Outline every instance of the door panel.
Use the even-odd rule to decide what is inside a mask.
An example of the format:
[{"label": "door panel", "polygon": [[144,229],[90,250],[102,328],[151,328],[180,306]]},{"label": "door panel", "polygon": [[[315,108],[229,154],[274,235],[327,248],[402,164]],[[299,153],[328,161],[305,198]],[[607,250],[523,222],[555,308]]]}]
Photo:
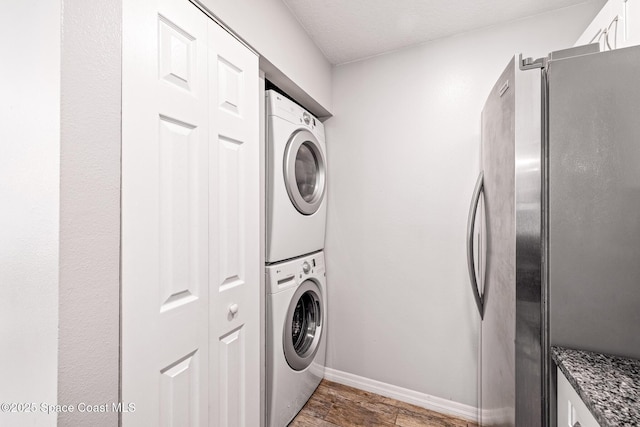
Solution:
[{"label": "door panel", "polygon": [[543,308],[541,239],[542,129],[541,71],[537,69],[524,71],[517,69],[514,58],[496,83],[485,105],[482,115],[482,165],[484,173],[484,210],[486,230],[483,234],[486,248],[483,294],[485,315],[481,326],[481,413],[483,426],[538,427],[545,424],[544,417],[545,391],[544,385],[545,364],[543,347],[547,344],[542,316]]},{"label": "door panel", "polygon": [[123,47],[122,248],[122,354],[121,380],[123,401],[136,403],[136,412],[122,414],[123,425],[207,426],[208,375],[206,370],[209,350],[208,341],[208,160],[207,19],[188,2],[168,1],[164,2],[129,2],[123,11]]},{"label": "door panel", "polygon": [[242,141],[238,141],[219,136],[217,141],[218,157],[216,164],[216,170],[212,171],[217,177],[219,189],[219,207],[218,242],[222,249],[219,254],[219,267],[220,275],[217,280],[222,290],[244,284],[244,272],[242,266],[243,248],[242,234],[243,236],[242,209],[242,168],[245,148]]},{"label": "door panel", "polygon": [[207,147],[206,140],[200,136],[201,130],[194,126],[160,116],[159,127],[158,155],[159,159],[159,244],[160,248],[159,273],[161,301],[161,313],[181,306],[197,299],[206,286],[207,240],[202,234],[207,232],[206,216],[207,212],[207,168],[206,161]]},{"label": "door panel", "polygon": [[[220,410],[219,417],[219,426],[242,426],[249,425],[246,421],[246,408],[242,380],[245,376],[244,364],[240,363],[246,352],[245,345],[246,345],[243,327],[241,327],[222,337],[218,345],[219,351],[219,370],[220,374],[219,383],[219,393],[220,399],[219,406]],[[212,421],[215,422],[216,418],[212,416]]]},{"label": "door panel", "polygon": [[542,256],[543,252],[542,217],[543,150],[542,141],[542,73],[541,69],[522,70],[516,69],[515,102],[516,117],[515,122],[516,237],[516,269],[515,273],[516,311],[515,371],[516,379],[516,427],[534,427],[549,426],[545,412],[547,408],[548,372],[547,331],[546,316],[542,316],[546,309],[546,292],[542,284]]},{"label": "door panel", "polygon": [[242,89],[242,84],[243,74],[242,70],[238,68],[220,56],[218,59],[218,81],[219,107],[223,110],[242,118],[240,101]]},{"label": "door panel", "polygon": [[500,77],[488,98],[482,113],[482,141],[481,156],[484,175],[484,219],[486,223],[485,243],[486,249],[484,279],[484,316],[481,329],[481,369],[482,373],[481,398],[481,417],[483,426],[515,426],[515,211],[515,167],[514,163],[515,127],[514,103],[515,99],[515,64],[513,59]]},{"label": "door panel", "polygon": [[215,267],[210,270],[211,294],[210,306],[211,318],[210,342],[211,346],[211,383],[221,380],[220,388],[212,388],[209,408],[212,425],[260,426],[259,343],[260,256],[259,251],[259,196],[260,183],[258,111],[258,58],[212,21],[209,27],[209,76],[215,84],[210,85],[210,163],[212,167],[210,173],[210,265]]},{"label": "door panel", "polygon": [[167,18],[160,16],[159,23],[159,68],[160,78],[168,82],[176,85],[190,92],[194,91],[194,60],[196,59],[194,50],[196,42],[194,37],[181,28],[177,26]]},{"label": "door panel", "polygon": [[198,354],[192,353],[181,360],[161,370],[160,391],[160,414],[161,426],[194,426],[199,418],[199,403],[202,398],[199,394],[199,388],[200,362]]},{"label": "door panel", "polygon": [[637,326],[640,322],[638,283],[640,268],[640,147],[637,140],[640,133],[640,87],[637,82],[640,71],[640,47],[632,47],[549,62],[549,267],[551,344],[621,355],[636,358],[640,357],[640,337]]}]

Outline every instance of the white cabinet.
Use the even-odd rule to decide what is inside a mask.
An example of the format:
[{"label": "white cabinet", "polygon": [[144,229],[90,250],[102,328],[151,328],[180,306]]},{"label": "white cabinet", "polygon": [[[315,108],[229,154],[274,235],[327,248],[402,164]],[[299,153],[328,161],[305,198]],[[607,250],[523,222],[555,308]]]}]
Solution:
[{"label": "white cabinet", "polygon": [[[624,20],[625,0],[609,0],[583,33],[576,43],[576,45],[583,45],[585,44],[599,42],[601,50],[609,50],[609,46],[612,48],[622,47],[624,44],[624,29],[625,25]],[[640,0],[630,0],[634,2]]]},{"label": "white cabinet", "polygon": [[631,46],[640,44],[640,0],[609,0],[590,24],[578,40],[575,45],[582,45],[594,42],[599,42],[601,51]]},{"label": "white cabinet", "polygon": [[625,41],[627,46],[636,45],[640,45],[640,0],[627,0],[625,3]]},{"label": "white cabinet", "polygon": [[585,404],[571,385],[560,369],[557,369],[557,414],[558,418],[557,427],[574,427],[578,422],[581,427],[601,427]]},{"label": "white cabinet", "polygon": [[122,414],[122,426],[260,426],[260,262],[259,96],[258,57],[187,0],[123,1],[122,222],[121,386],[123,403],[135,405],[135,411]]}]

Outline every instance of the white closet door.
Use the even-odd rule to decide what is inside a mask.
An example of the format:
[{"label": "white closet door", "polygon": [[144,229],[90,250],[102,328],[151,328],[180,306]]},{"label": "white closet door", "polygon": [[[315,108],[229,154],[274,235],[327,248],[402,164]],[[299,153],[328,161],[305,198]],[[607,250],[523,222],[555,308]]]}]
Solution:
[{"label": "white closet door", "polygon": [[260,212],[259,205],[259,149],[258,58],[219,26],[212,22],[209,27],[210,115],[211,195],[210,238],[211,258],[210,283],[211,306],[210,365],[212,382],[218,382],[219,386],[211,390],[210,410],[212,426],[245,426],[252,427],[260,425],[260,391],[259,282],[260,278],[259,229]]},{"label": "white closet door", "polygon": [[[260,270],[258,223],[259,219],[258,142],[258,64],[255,56],[186,0],[125,1],[123,7],[122,280],[122,325],[121,382],[123,403],[135,403],[135,412],[122,414],[123,426],[225,426],[258,425],[259,401],[258,275]],[[221,55],[217,46],[228,46],[225,59],[229,71],[212,68]],[[238,304],[236,316],[229,315],[229,304]],[[241,133],[233,132],[239,121],[244,123]]]}]

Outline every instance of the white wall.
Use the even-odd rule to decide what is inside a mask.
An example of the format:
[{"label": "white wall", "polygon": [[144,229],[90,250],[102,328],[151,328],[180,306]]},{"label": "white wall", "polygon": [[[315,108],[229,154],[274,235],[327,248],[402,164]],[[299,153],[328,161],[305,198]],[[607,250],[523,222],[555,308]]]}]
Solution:
[{"label": "white wall", "polygon": [[[119,400],[120,234],[121,62],[122,0],[104,0],[96,3],[83,0],[64,0],[61,76],[60,279],[59,332],[59,382],[58,399],[61,404],[110,404]],[[88,412],[60,413],[59,426],[93,425],[98,426],[117,425],[118,413],[89,413]]]},{"label": "white wall", "polygon": [[316,115],[322,117],[327,116],[332,112],[331,85],[331,65],[304,30],[282,0],[194,0],[202,4],[244,40],[261,55],[260,66],[266,73],[267,78],[275,83]]},{"label": "white wall", "polygon": [[[57,384],[58,270],[59,150],[60,9],[61,1],[24,0],[3,3],[0,18],[3,40],[0,44],[0,55],[3,59],[0,74],[2,101],[0,105],[0,270],[0,375],[0,402],[56,402]],[[53,426],[56,422],[55,415],[37,414],[9,414],[0,412],[0,425],[23,426]]]},{"label": "white wall", "polygon": [[478,319],[467,275],[465,239],[467,212],[478,171],[480,114],[486,96],[512,55],[519,52],[535,58],[546,55],[549,51],[572,46],[604,2],[599,0],[526,19],[440,40],[335,68],[333,74],[333,117],[326,122],[329,176],[328,223],[326,247],[329,301],[328,364],[331,368],[476,407],[477,349]]}]

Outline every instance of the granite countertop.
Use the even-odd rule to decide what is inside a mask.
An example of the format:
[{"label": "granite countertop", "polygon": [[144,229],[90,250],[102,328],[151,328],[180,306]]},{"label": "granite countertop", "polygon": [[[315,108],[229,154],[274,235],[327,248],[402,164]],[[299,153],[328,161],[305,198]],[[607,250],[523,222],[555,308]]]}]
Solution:
[{"label": "granite countertop", "polygon": [[640,360],[631,359],[586,351],[576,350],[559,347],[551,347],[552,358],[602,427],[633,426],[640,426]]}]

